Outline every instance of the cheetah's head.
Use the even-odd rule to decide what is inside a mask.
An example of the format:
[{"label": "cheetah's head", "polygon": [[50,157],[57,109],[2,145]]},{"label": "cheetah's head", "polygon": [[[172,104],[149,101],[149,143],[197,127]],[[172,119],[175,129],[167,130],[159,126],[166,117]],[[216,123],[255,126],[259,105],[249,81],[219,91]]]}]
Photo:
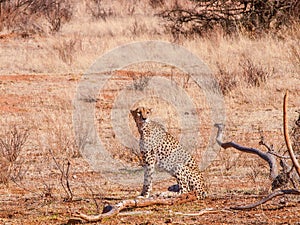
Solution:
[{"label": "cheetah's head", "polygon": [[151,115],[152,109],[143,107],[139,107],[134,110],[131,110],[131,113],[138,127],[144,123],[149,121],[149,116]]}]

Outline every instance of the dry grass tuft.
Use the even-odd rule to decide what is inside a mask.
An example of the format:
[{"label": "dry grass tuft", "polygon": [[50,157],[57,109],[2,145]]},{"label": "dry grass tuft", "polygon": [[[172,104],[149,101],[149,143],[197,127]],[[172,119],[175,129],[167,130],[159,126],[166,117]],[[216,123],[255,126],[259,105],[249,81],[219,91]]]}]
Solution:
[{"label": "dry grass tuft", "polygon": [[81,40],[75,37],[74,38],[70,38],[65,40],[60,40],[55,44],[54,44],[53,48],[57,53],[60,59],[69,66],[71,66],[74,61],[74,57],[76,56],[76,52],[79,50],[81,50]]},{"label": "dry grass tuft", "polygon": [[245,58],[240,64],[243,71],[242,76],[248,85],[257,87],[261,86],[262,83],[265,83],[269,74],[262,66],[256,65],[249,58]]}]

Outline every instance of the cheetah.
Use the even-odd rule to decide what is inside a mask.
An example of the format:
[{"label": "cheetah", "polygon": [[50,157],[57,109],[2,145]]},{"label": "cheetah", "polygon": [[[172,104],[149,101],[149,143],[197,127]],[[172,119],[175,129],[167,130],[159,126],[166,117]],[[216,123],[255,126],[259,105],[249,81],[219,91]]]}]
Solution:
[{"label": "cheetah", "polygon": [[140,136],[140,150],[141,152],[144,170],[144,181],[141,196],[148,198],[152,189],[152,183],[154,170],[156,165],[169,173],[176,178],[179,188],[179,194],[187,193],[191,191],[195,191],[198,199],[204,199],[207,194],[205,185],[202,174],[199,169],[197,164],[189,152],[185,151],[178,141],[169,133],[165,129],[161,123],[150,120],[152,109],[140,107],[130,111],[136,123]]}]

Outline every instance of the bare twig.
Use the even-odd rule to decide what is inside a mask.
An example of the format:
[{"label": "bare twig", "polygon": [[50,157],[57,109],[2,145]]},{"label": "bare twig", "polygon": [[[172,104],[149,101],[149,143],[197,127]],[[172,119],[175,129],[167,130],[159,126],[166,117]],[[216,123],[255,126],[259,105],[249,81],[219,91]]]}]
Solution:
[{"label": "bare twig", "polygon": [[274,156],[268,152],[264,152],[260,150],[254,148],[250,148],[242,146],[234,142],[223,142],[222,139],[223,132],[224,126],[223,124],[215,124],[215,128],[216,126],[218,129],[216,140],[219,145],[223,148],[226,149],[231,147],[243,152],[249,153],[257,155],[268,163],[270,167],[270,176],[273,180],[277,175],[278,173],[277,169],[277,165],[276,160]]},{"label": "bare twig", "polygon": [[[60,181],[62,186],[64,190],[67,195],[66,201],[69,201],[73,199],[73,192],[71,190],[69,182],[69,172],[70,164],[69,159],[67,163],[67,168],[65,172],[65,165],[60,165],[56,158],[55,157],[51,149],[49,147],[49,151],[51,155],[53,160],[55,163],[58,170],[59,170],[61,174]],[[64,184],[64,179],[65,181],[66,184]]]},{"label": "bare twig", "polygon": [[199,212],[193,213],[186,213],[178,212],[174,212],[175,215],[190,216],[200,216],[206,214],[210,214],[222,212],[225,213],[232,213],[232,211],[223,209],[218,210],[220,209],[207,208],[207,209],[200,210]]},{"label": "bare twig", "polygon": [[230,209],[237,210],[242,210],[254,208],[265,203],[275,197],[288,194],[299,195],[300,195],[300,191],[295,189],[289,189],[287,190],[278,190],[273,192],[267,196],[265,197],[261,200],[255,203],[243,206],[240,206],[230,207]]},{"label": "bare twig", "polygon": [[298,161],[297,160],[293,150],[289,135],[288,130],[288,124],[287,107],[288,95],[288,91],[286,91],[286,93],[284,97],[283,112],[284,137],[285,139],[286,145],[288,149],[289,154],[294,166],[295,166],[296,171],[300,177],[300,166]]},{"label": "bare twig", "polygon": [[126,216],[141,215],[151,214],[154,212],[150,211],[131,211],[133,212],[129,211],[127,212],[121,212],[118,214],[122,216]]},{"label": "bare twig", "polygon": [[68,159],[67,166],[67,167],[65,175],[66,184],[69,195],[69,198],[66,200],[72,200],[73,198],[73,193],[70,187],[69,178],[69,172],[70,166],[71,164],[69,160]]},{"label": "bare twig", "polygon": [[281,155],[273,151],[268,151],[268,153],[273,155],[279,158],[284,159],[290,159],[290,157],[288,156]]},{"label": "bare twig", "polygon": [[264,138],[265,137],[261,136],[261,140],[260,140],[259,144],[267,148],[268,152],[274,152],[273,145],[269,146],[266,142],[265,144]]}]

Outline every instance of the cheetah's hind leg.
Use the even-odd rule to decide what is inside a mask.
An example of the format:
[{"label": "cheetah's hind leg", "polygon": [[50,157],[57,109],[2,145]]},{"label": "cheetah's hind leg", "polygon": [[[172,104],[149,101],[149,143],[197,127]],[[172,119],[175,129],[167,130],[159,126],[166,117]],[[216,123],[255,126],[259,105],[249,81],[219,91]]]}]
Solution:
[{"label": "cheetah's hind leg", "polygon": [[173,184],[175,185],[170,185],[172,186],[168,187],[168,191],[173,192],[179,192],[180,189],[178,184]]}]

